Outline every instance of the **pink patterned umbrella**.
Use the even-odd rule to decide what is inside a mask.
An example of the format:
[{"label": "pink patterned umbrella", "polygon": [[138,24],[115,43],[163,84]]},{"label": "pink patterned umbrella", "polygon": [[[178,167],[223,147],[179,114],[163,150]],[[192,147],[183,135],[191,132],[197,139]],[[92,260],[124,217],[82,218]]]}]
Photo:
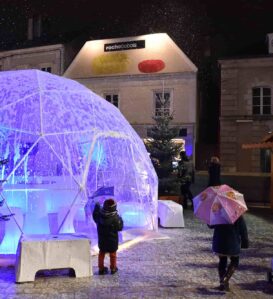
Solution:
[{"label": "pink patterned umbrella", "polygon": [[247,207],[244,198],[243,194],[240,193],[227,185],[221,185],[217,186],[209,187],[202,192],[193,199],[194,209],[194,214],[200,219],[206,223],[210,225],[223,224],[230,224],[235,222],[243,213],[247,211]]}]

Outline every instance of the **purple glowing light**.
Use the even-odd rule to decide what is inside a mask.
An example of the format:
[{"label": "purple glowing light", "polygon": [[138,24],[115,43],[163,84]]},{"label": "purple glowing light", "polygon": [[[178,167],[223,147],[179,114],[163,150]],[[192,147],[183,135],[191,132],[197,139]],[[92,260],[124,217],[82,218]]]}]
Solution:
[{"label": "purple glowing light", "polygon": [[9,158],[9,163],[0,167],[0,179],[7,179],[2,195],[5,199],[6,208],[16,211],[13,226],[0,230],[0,234],[10,237],[0,243],[0,253],[15,253],[20,234],[38,234],[76,232],[88,232],[94,223],[86,220],[83,212],[89,196],[102,186],[109,187],[114,185],[115,195],[121,215],[124,211],[125,227],[141,227],[147,229],[157,229],[157,177],[143,142],[117,108],[77,82],[44,72],[33,70],[23,71],[0,72],[0,138],[1,158]]}]

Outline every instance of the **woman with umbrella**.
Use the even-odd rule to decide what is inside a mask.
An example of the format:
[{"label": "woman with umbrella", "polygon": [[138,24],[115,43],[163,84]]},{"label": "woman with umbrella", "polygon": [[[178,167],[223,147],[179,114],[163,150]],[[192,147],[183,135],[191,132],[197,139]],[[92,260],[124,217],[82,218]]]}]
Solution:
[{"label": "woman with umbrella", "polygon": [[[208,227],[214,228],[213,241],[212,246],[212,250],[219,256],[218,271],[220,282],[219,290],[223,291],[229,291],[229,281],[231,277],[239,265],[239,256],[241,248],[248,248],[248,236],[246,224],[244,220],[243,216],[240,216],[234,224],[221,224]],[[228,261],[228,257],[231,261],[227,267]]]},{"label": "woman with umbrella", "polygon": [[[212,248],[213,252],[219,256],[218,273],[219,273],[220,283],[219,289],[223,291],[229,291],[229,281],[239,264],[239,256],[241,248],[248,248],[248,236],[246,224],[243,218],[242,214],[248,210],[242,194],[227,185],[222,185],[218,186],[209,187],[198,195],[193,199],[195,216],[207,223],[209,227],[214,229]],[[228,266],[228,259],[230,259],[230,262]]]}]

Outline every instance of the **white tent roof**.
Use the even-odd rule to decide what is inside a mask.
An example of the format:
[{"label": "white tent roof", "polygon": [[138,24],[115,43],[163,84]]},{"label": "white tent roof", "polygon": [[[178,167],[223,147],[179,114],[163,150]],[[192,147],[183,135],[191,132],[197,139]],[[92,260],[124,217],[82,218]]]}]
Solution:
[{"label": "white tent roof", "polygon": [[142,36],[120,38],[99,40],[90,41],[86,42],[64,74],[65,77],[76,79],[103,76],[126,75],[132,75],[152,73],[166,73],[189,72],[196,72],[197,68],[183,52],[166,33],[156,33],[158,34],[140,35]]}]

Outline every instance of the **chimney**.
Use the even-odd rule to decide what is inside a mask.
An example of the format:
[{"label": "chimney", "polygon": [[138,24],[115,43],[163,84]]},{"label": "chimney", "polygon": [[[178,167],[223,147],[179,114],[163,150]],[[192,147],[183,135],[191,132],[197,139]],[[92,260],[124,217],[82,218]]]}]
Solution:
[{"label": "chimney", "polygon": [[28,27],[27,34],[28,40],[32,40],[36,38],[40,38],[42,33],[42,19],[41,15],[37,15],[39,16],[34,16],[28,19]]},{"label": "chimney", "polygon": [[33,26],[33,32],[34,38],[39,38],[41,37],[42,29],[42,19],[41,15],[37,15],[39,16],[35,16]]},{"label": "chimney", "polygon": [[273,33],[268,33],[267,35],[268,51],[269,54],[273,54]]},{"label": "chimney", "polygon": [[27,36],[28,40],[33,40],[33,18],[29,18],[28,21]]}]

